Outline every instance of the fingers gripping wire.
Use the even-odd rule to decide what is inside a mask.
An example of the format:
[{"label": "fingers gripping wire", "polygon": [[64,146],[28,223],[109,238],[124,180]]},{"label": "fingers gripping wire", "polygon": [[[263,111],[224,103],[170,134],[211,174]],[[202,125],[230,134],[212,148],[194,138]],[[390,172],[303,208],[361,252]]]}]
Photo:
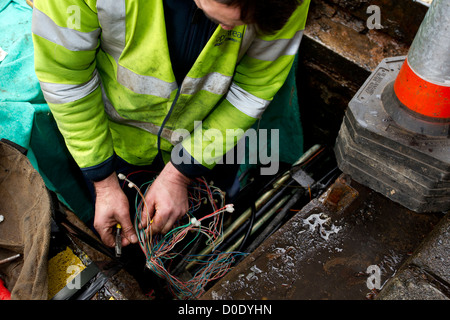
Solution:
[{"label": "fingers gripping wire", "polygon": [[[215,250],[223,240],[223,215],[233,213],[234,209],[232,204],[224,204],[225,194],[219,189],[210,185],[203,179],[195,179],[188,187],[189,210],[173,227],[167,234],[153,234],[151,230],[152,220],[148,215],[148,206],[145,200],[145,194],[141,190],[148,189],[154,180],[146,182],[140,188],[123,175],[119,175],[119,179],[127,181],[130,188],[134,188],[138,191],[135,202],[136,212],[134,224],[141,249],[146,257],[146,267],[162,278],[167,280],[168,288],[176,299],[195,299],[204,293],[206,285],[211,281],[216,280],[223,276],[229,271],[237,256],[244,254],[239,252],[229,252],[223,253]],[[171,273],[170,266],[175,259],[181,259],[186,263],[195,262],[199,267],[190,280],[184,280]],[[206,238],[205,245],[211,248],[211,253],[206,255],[190,254],[184,254],[194,242],[198,241],[201,237]],[[200,217],[193,216],[201,209],[209,208],[210,204],[211,212]],[[142,225],[148,226],[146,230],[138,227]]]}]

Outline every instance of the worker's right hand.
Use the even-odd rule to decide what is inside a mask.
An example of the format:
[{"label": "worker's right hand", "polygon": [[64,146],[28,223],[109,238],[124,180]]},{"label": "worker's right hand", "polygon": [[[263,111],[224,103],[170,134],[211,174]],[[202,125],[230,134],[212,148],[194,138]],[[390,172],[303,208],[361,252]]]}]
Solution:
[{"label": "worker's right hand", "polygon": [[129,205],[128,200],[121,188],[116,174],[114,173],[105,179],[94,183],[96,195],[94,227],[99,234],[103,243],[112,248],[115,244],[115,228],[118,223],[122,226],[122,246],[137,242],[137,238],[134,227],[131,221],[129,211]]},{"label": "worker's right hand", "polygon": [[146,207],[142,214],[141,222],[139,227],[155,234],[160,233],[165,234],[171,230],[175,222],[186,214],[189,209],[188,193],[187,188],[190,182],[189,178],[185,176],[175,168],[171,162],[168,162],[155,180],[148,189],[145,196],[146,200]]}]

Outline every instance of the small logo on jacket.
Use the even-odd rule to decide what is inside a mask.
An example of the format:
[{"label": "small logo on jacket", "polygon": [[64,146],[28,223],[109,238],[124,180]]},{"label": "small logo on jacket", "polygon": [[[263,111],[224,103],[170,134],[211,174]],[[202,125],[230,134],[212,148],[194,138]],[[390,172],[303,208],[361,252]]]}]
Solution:
[{"label": "small logo on jacket", "polygon": [[226,42],[227,41],[231,41],[239,43],[241,41],[243,34],[243,33],[238,31],[232,30],[223,30],[216,40],[215,46],[219,46]]}]

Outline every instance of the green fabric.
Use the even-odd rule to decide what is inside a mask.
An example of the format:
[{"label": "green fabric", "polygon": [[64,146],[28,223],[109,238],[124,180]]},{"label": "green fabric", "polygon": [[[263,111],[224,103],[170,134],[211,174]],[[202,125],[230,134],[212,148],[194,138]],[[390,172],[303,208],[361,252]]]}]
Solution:
[{"label": "green fabric", "polygon": [[[273,151],[271,147],[275,142],[272,142],[271,129],[279,129],[278,160],[290,164],[295,163],[303,153],[303,131],[300,114],[298,101],[296,77],[298,61],[298,55],[296,55],[293,65],[285,82],[268,107],[259,121],[254,124],[252,128],[256,130],[267,129],[267,142],[265,145],[266,151],[257,149],[258,145],[252,144],[253,145],[246,144],[246,158],[244,162],[240,167],[239,174],[242,174],[249,169],[258,167],[261,164],[259,155],[265,152],[271,158],[276,158],[276,156],[271,156]],[[247,180],[245,178],[241,185],[245,185]],[[259,160],[254,164],[253,159]]]},{"label": "green fabric", "polygon": [[[259,124],[255,124],[260,128],[264,128],[268,130],[275,129],[279,129],[279,143],[280,161],[292,164],[297,161],[303,153],[303,133],[299,108],[297,89],[296,76],[298,60],[298,56],[296,56],[293,66],[284,84],[272,102],[264,113]],[[269,147],[271,142],[268,139]]]},{"label": "green fabric", "polygon": [[86,188],[80,171],[67,150],[49,108],[44,99],[34,69],[34,60],[33,45],[31,35],[31,21],[32,9],[27,5],[25,0],[0,0],[0,46],[7,54],[3,61],[0,61],[0,137],[11,141],[27,149],[27,155],[31,163],[43,178],[48,188],[56,193],[59,199],[84,221],[88,220],[93,217],[93,208],[89,194]]}]

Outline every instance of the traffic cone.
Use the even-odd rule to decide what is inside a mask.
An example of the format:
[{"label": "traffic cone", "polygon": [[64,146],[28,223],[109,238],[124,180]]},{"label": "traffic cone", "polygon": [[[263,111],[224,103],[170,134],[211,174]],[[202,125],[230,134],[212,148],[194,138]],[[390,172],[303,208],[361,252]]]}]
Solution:
[{"label": "traffic cone", "polygon": [[[416,35],[405,60],[394,84],[394,90],[397,97],[405,108],[413,115],[420,119],[434,123],[450,122],[450,1],[446,0],[434,0],[429,9]],[[448,131],[441,133],[448,134]]]},{"label": "traffic cone", "polygon": [[415,212],[445,212],[450,210],[450,0],[434,0],[425,16],[406,57],[385,58],[377,67],[349,103],[335,146],[335,154],[339,168],[358,182],[382,194],[392,200]]}]

